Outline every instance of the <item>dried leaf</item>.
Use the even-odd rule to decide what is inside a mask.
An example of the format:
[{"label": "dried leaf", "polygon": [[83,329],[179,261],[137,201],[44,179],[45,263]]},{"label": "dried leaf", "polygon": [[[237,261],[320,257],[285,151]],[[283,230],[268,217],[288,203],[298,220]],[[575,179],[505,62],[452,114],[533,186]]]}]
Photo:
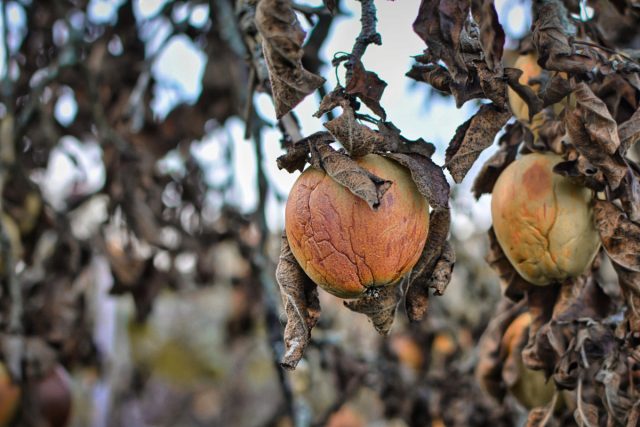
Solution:
[{"label": "dried leaf", "polygon": [[304,40],[305,34],[291,6],[290,0],[260,0],[257,5],[255,17],[256,26],[263,39],[262,47],[269,74],[277,118],[281,118],[290,111],[306,97],[323,84],[325,79],[304,69],[301,61],[304,54],[302,47]]},{"label": "dried leaf", "polygon": [[433,210],[430,217],[428,238],[420,258],[410,275],[406,298],[406,309],[408,316],[411,321],[420,321],[424,316],[428,307],[428,300],[431,281],[437,263],[442,254],[450,227],[451,215],[448,209]]},{"label": "dried leaf", "polygon": [[581,113],[584,126],[593,143],[597,144],[598,149],[612,156],[618,149],[620,145],[620,140],[618,136],[617,125],[603,101],[595,95],[586,83],[581,82],[576,85],[574,93],[577,103],[577,107]]},{"label": "dried leaf", "polygon": [[553,169],[554,173],[571,178],[574,182],[598,192],[604,190],[606,186],[606,180],[602,171],[594,167],[584,156],[580,155],[576,160],[561,162],[555,165]]},{"label": "dried leaf", "polygon": [[505,132],[500,138],[499,143],[499,150],[483,164],[482,168],[476,177],[472,189],[477,200],[482,194],[491,193],[496,181],[504,169],[515,160],[520,145],[523,139],[523,129],[521,123],[517,122],[515,124],[507,125]]},{"label": "dried leaf", "polygon": [[459,82],[466,81],[467,73],[465,64],[461,54],[455,50],[459,49],[460,39],[460,34],[467,17],[470,3],[438,0],[422,0],[419,7],[418,15],[413,24],[413,30],[428,46],[434,56],[443,60],[454,80]]},{"label": "dried leaf", "polygon": [[626,121],[619,126],[618,127],[618,134],[620,142],[620,153],[624,156],[630,148],[640,140],[640,109],[637,109],[635,113]]},{"label": "dried leaf", "polygon": [[531,369],[538,370],[545,370],[546,375],[550,374],[557,358],[554,347],[549,341],[544,329],[552,316],[554,303],[557,298],[558,290],[557,286],[551,285],[542,287],[538,286],[530,286],[526,293],[529,312],[531,316],[531,322],[529,330],[529,340],[522,354],[524,364]]},{"label": "dried leaf", "polygon": [[349,102],[346,97],[343,87],[338,84],[332,91],[324,96],[317,111],[312,116],[319,118],[323,115],[337,107],[342,106],[349,105]]},{"label": "dried leaf", "polygon": [[636,223],[640,223],[640,172],[636,172],[637,168],[635,169],[629,168],[626,175],[619,188],[619,194],[616,194],[620,200],[623,211],[625,212],[630,220]]},{"label": "dried leaf", "polygon": [[434,290],[434,295],[443,295],[450,281],[456,258],[455,252],[449,242],[445,242],[442,253],[435,266],[431,278],[429,279],[428,286]]},{"label": "dried leaf", "polygon": [[320,314],[320,308],[316,286],[306,275],[293,256],[285,233],[283,233],[281,241],[281,251],[278,265],[276,271],[276,277],[280,290],[287,318],[284,334],[284,340],[286,349],[281,365],[287,369],[294,369],[302,357],[311,337],[311,331],[317,322]]},{"label": "dried leaf", "polygon": [[[573,145],[581,155],[585,157],[591,165],[602,171],[607,182],[612,189],[618,188],[627,171],[627,164],[617,150],[619,143],[617,132],[615,134],[615,141],[606,139],[610,131],[595,128],[590,125],[591,131],[586,127],[586,116],[595,121],[594,113],[585,113],[584,109],[587,108],[583,103],[580,108],[568,112],[565,116],[565,121],[567,132],[571,138]],[[603,119],[604,123],[609,121]]]},{"label": "dried leaf", "polygon": [[538,95],[528,84],[521,84],[519,80],[523,73],[523,71],[517,68],[505,68],[504,73],[508,84],[525,103],[527,104],[529,113],[529,121],[535,115],[542,110],[544,103],[542,99]]},{"label": "dried leaf", "polygon": [[480,15],[480,39],[486,62],[489,68],[495,71],[502,67],[502,57],[505,40],[505,34],[498,17],[493,0],[483,0]]},{"label": "dried leaf", "polygon": [[352,159],[346,155],[335,151],[331,146],[322,144],[312,147],[311,156],[311,162],[312,166],[325,171],[334,180],[347,188],[354,194],[364,200],[374,211],[378,207],[383,196],[392,184],[391,181],[384,180],[370,173],[361,167]]},{"label": "dried leaf", "polygon": [[334,141],[334,138],[327,132],[321,131],[295,142],[290,142],[285,145],[286,152],[287,153],[277,158],[277,165],[279,169],[284,169],[291,173],[297,170],[301,172],[309,159],[310,151],[310,147],[313,146],[323,144],[328,144]]},{"label": "dried leaf", "polygon": [[390,330],[393,323],[396,310],[401,294],[400,286],[391,285],[383,287],[367,289],[364,296],[355,300],[345,301],[344,305],[353,311],[367,315],[373,324],[377,332],[382,335],[387,335]]},{"label": "dried leaf", "polygon": [[629,119],[636,111],[638,107],[638,100],[636,96],[637,89],[627,76],[627,74],[619,73],[605,75],[601,82],[595,82],[591,83],[591,87],[594,92],[607,106],[617,123],[621,123]]},{"label": "dried leaf", "polygon": [[430,64],[426,65],[422,64],[414,64],[410,70],[405,75],[415,80],[427,83],[434,88],[439,91],[450,94],[452,93],[451,86],[452,82],[452,78],[448,70],[444,67],[438,64]]},{"label": "dried leaf", "polygon": [[544,81],[538,95],[543,101],[544,107],[555,104],[561,101],[573,91],[573,88],[569,80],[566,79],[559,75],[553,75],[549,80]]},{"label": "dried leaf", "polygon": [[460,183],[481,153],[481,152],[492,144],[496,134],[504,125],[511,116],[510,112],[499,110],[494,104],[483,104],[475,115],[459,127],[456,132],[446,151],[445,165],[450,172],[456,183]]},{"label": "dried leaf", "polygon": [[358,157],[369,154],[380,147],[383,143],[384,137],[370,128],[356,121],[355,115],[353,109],[349,106],[344,105],[342,114],[333,120],[324,123],[325,128],[339,141],[351,156]]},{"label": "dried leaf", "polygon": [[402,136],[400,130],[390,122],[378,122],[378,128],[380,133],[384,138],[384,151],[411,153],[418,154],[430,158],[435,151],[435,146],[421,138],[417,140],[410,140]]},{"label": "dried leaf", "polygon": [[584,318],[589,318],[593,320],[600,320],[606,318],[611,312],[613,306],[610,297],[605,294],[601,287],[592,275],[584,275],[566,281],[561,285],[560,292],[554,306],[552,318],[559,323],[563,323],[575,321]]},{"label": "dried leaf", "polygon": [[501,109],[506,109],[507,99],[507,84],[504,77],[502,68],[500,68],[496,71],[490,69],[485,62],[473,60],[472,63],[474,70],[478,77],[473,81],[478,80],[483,93],[483,97],[488,99]]},{"label": "dried leaf", "polygon": [[594,204],[594,215],[596,223],[603,245],[607,253],[613,262],[629,270],[636,272],[640,272],[640,225],[629,220],[627,216],[621,209],[611,202],[603,200],[596,200]]},{"label": "dried leaf", "polygon": [[569,37],[575,35],[576,31],[575,27],[571,22],[564,4],[558,0],[549,0],[537,8],[538,16],[532,26],[532,41],[538,53],[540,65],[545,69],[557,71],[566,71],[571,73],[586,74],[592,71],[596,65],[595,59],[590,56],[575,53],[569,42]]},{"label": "dried leaf", "polygon": [[351,69],[352,73],[347,83],[345,90],[349,95],[355,95],[376,114],[384,121],[386,118],[386,113],[380,104],[380,100],[387,85],[376,73],[366,70],[360,60],[356,60]]},{"label": "dried leaf", "polygon": [[384,156],[393,160],[410,170],[412,178],[421,194],[426,198],[432,208],[437,209],[447,209],[449,202],[449,186],[441,168],[436,165],[430,158],[417,154],[387,153],[383,153]]}]

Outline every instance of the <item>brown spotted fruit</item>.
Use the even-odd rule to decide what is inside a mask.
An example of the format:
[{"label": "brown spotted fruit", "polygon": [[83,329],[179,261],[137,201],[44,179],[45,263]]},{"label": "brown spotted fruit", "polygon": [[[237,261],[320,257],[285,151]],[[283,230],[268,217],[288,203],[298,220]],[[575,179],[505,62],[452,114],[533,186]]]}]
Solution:
[{"label": "brown spotted fruit", "polygon": [[600,247],[600,240],[594,225],[591,203],[593,195],[591,190],[576,184],[569,179],[554,173],[552,168],[563,159],[555,154],[532,153],[524,156],[510,164],[499,177],[493,189],[491,207],[494,229],[498,242],[512,265],[523,278],[535,285],[546,285],[580,275],[590,266]]},{"label": "brown spotted fruit", "polygon": [[344,298],[358,298],[368,289],[396,284],[407,273],[411,270],[419,258],[427,238],[429,213],[428,205],[411,178],[409,171],[395,162],[378,155],[367,155],[356,160],[361,167],[383,179],[391,181],[392,185],[384,195],[378,208],[374,210],[363,200],[335,181],[323,171],[312,168],[305,170],[294,184],[287,202],[285,216],[285,228],[292,253],[306,274],[319,286],[334,295]]}]

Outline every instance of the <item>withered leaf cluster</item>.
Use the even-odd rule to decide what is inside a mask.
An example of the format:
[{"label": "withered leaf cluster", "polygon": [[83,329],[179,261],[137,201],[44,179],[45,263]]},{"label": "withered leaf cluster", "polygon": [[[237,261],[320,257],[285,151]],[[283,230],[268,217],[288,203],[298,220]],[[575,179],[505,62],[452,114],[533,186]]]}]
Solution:
[{"label": "withered leaf cluster", "polygon": [[[526,368],[542,371],[561,393],[560,398],[567,402],[559,412],[554,403],[530,410],[528,426],[551,425],[572,420],[579,425],[636,425],[636,417],[633,413],[639,394],[637,375],[638,302],[640,281],[638,262],[640,247],[638,208],[640,201],[638,167],[638,109],[640,105],[640,90],[637,60],[624,53],[621,39],[608,39],[603,29],[614,24],[610,17],[596,16],[590,21],[575,19],[570,2],[553,1],[532,4],[534,20],[530,42],[524,44],[526,54],[533,55],[543,70],[537,92],[517,82],[520,70],[505,68],[506,81],[527,105],[530,113],[529,120],[508,124],[498,142],[498,150],[483,166],[473,186],[476,197],[491,191],[498,176],[515,159],[519,152],[552,151],[565,158],[554,170],[593,190],[594,223],[601,237],[602,249],[592,268],[582,276],[543,287],[534,286],[517,274],[498,245],[491,229],[489,233],[491,246],[488,261],[501,278],[505,302],[480,341],[480,359],[477,372],[487,391],[500,400],[505,396],[507,385],[512,384],[508,368],[509,364],[500,341],[506,329],[518,313],[529,311],[532,319],[522,356]],[[628,3],[615,12],[622,22],[639,22]],[[600,267],[610,261],[617,275],[617,284],[608,283]],[[455,136],[452,152],[460,151]],[[611,87],[619,88],[617,96],[611,94]],[[475,117],[465,125],[470,129]],[[491,144],[484,139],[484,147]]]},{"label": "withered leaf cluster", "polygon": [[[414,321],[422,319],[427,311],[427,302],[430,290],[441,296],[450,280],[456,255],[446,241],[450,226],[449,199],[449,186],[441,167],[432,162],[433,146],[421,139],[417,141],[408,141],[393,124],[386,121],[386,114],[380,103],[387,84],[375,73],[364,68],[361,58],[368,44],[381,42],[375,27],[375,8],[371,1],[363,1],[362,30],[351,53],[338,57],[334,61],[335,66],[342,64],[346,67],[346,86],[339,85],[323,97],[315,117],[320,117],[338,108],[342,111],[338,116],[323,123],[328,132],[319,132],[303,138],[286,142],[287,153],[278,159],[278,166],[289,171],[302,170],[307,162],[311,167],[321,170],[362,199],[375,211],[392,183],[375,176],[358,165],[356,158],[374,153],[387,157],[408,169],[419,190],[432,208],[428,239],[418,265],[401,286],[376,289],[358,299],[344,303],[351,310],[368,315],[378,332],[385,334],[390,330],[398,303],[404,297],[409,318]],[[305,299],[308,294],[303,292],[309,280],[299,267],[292,266],[288,245],[283,245],[278,277],[287,315],[287,325],[285,329],[285,341],[288,349],[282,366],[294,368],[309,343],[313,317],[306,312],[309,302]],[[359,113],[360,102],[378,116],[374,118]],[[330,145],[338,141],[343,148],[337,151]],[[274,103],[278,106],[280,95],[274,92]],[[377,129],[363,123],[373,123]],[[292,285],[298,290],[291,292]]]}]

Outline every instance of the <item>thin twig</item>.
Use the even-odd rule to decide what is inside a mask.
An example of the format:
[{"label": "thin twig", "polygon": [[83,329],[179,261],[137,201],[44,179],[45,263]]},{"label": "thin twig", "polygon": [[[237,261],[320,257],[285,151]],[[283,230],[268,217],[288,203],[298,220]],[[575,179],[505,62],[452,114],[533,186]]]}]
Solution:
[{"label": "thin twig", "polygon": [[381,45],[382,43],[381,37],[376,28],[377,19],[376,14],[376,8],[373,0],[358,0],[361,4],[361,31],[356,40],[351,52],[349,60],[346,65],[347,69],[346,77],[348,82],[352,75],[354,66],[356,62],[361,60],[368,46],[371,44]]}]

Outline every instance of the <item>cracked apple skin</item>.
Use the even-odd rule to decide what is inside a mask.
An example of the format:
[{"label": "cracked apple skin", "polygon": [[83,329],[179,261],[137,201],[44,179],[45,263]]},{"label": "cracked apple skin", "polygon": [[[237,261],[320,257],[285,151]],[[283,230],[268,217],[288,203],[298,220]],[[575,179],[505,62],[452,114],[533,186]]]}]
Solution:
[{"label": "cracked apple skin", "polygon": [[552,153],[526,155],[510,164],[499,177],[493,189],[491,207],[494,230],[498,241],[505,254],[518,273],[530,283],[542,286],[580,275],[590,266],[600,247],[600,240],[594,224],[591,205],[592,193],[589,189],[575,184],[567,178],[553,173],[552,168],[563,159]]},{"label": "cracked apple skin", "polygon": [[356,298],[362,295],[367,289],[395,284],[414,267],[420,256],[427,238],[429,213],[427,202],[417,189],[407,169],[392,161],[377,155],[368,155],[356,160],[360,166],[381,178],[392,181],[392,185],[384,195],[377,210],[372,210],[365,201],[358,197],[320,170],[309,168],[300,175],[290,193],[285,210],[285,228],[292,253],[304,271],[315,283],[328,292],[342,298]]}]

